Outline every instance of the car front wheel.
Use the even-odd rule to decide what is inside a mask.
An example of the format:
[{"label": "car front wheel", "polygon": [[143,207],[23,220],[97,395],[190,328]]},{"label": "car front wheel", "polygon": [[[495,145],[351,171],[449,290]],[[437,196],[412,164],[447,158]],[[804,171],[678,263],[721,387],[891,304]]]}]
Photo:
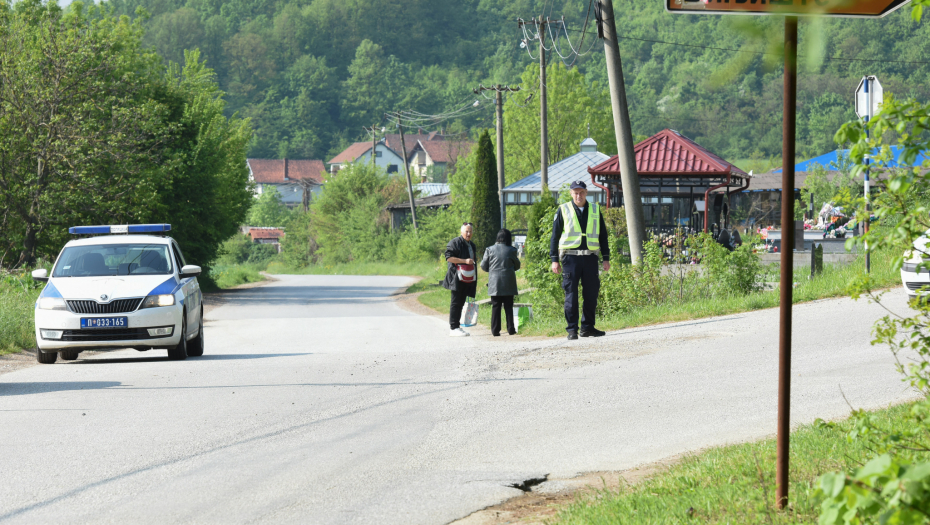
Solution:
[{"label": "car front wheel", "polygon": [[199,325],[198,335],[187,343],[187,355],[190,357],[199,357],[203,355],[204,351],[204,339],[203,316],[202,313]]},{"label": "car front wheel", "polygon": [[188,357],[186,335],[186,312],[182,314],[182,326],[179,344],[174,347],[168,349],[168,357],[172,360],[183,360]]},{"label": "car front wheel", "polygon": [[60,355],[61,359],[66,360],[77,360],[80,352],[78,351],[65,351],[60,353]]},{"label": "car front wheel", "polygon": [[58,352],[44,352],[40,349],[36,348],[36,357],[38,362],[42,364],[54,364],[57,360],[58,356]]}]

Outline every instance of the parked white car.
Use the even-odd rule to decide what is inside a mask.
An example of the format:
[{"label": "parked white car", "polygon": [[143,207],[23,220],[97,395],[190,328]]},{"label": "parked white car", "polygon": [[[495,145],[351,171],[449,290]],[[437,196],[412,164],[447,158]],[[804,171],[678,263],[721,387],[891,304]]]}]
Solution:
[{"label": "parked white car", "polygon": [[[918,295],[925,296],[930,294],[930,246],[930,239],[926,234],[914,241],[914,249],[905,253],[904,258],[905,259],[901,269],[901,278],[910,299],[915,299]],[[918,266],[923,261],[927,261],[924,268],[920,268],[918,273]]]},{"label": "parked white car", "polygon": [[167,349],[169,358],[179,360],[192,356],[201,356],[204,350],[202,293],[196,277],[202,272],[199,266],[187,265],[177,242],[164,235],[171,229],[169,224],[149,225],[89,226],[69,228],[70,234],[90,236],[68,242],[59,255],[50,275],[43,269],[32,272],[33,279],[47,282],[35,305],[35,329],[38,346],[37,359],[40,363],[53,364],[59,356],[66,360],[76,360],[81,351],[132,348],[142,351],[153,349]]}]

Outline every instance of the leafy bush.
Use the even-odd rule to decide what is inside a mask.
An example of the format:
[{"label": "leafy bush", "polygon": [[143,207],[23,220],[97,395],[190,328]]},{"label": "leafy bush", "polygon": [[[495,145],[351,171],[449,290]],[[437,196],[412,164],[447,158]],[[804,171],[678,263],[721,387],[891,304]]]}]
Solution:
[{"label": "leafy bush", "polygon": [[726,295],[731,294],[744,295],[761,290],[760,276],[764,273],[758,254],[753,253],[752,246],[756,243],[753,239],[747,238],[742,245],[731,252],[713,239],[711,235],[706,232],[689,238],[688,247],[699,258],[709,287],[712,292],[719,295]]},{"label": "leafy bush", "polygon": [[625,264],[612,265],[611,270],[601,275],[601,285],[598,303],[598,315],[606,315],[629,312],[636,308],[658,305],[668,300],[671,292],[671,279],[662,276],[663,256],[657,243],[652,239],[644,247],[643,263],[639,265]]},{"label": "leafy bush", "polygon": [[34,313],[35,303],[42,288],[43,283],[32,280],[30,272],[19,274],[0,273],[0,354],[36,346],[34,331]]},{"label": "leafy bush", "polygon": [[532,209],[526,244],[526,263],[522,271],[531,287],[536,288],[533,293],[534,301],[534,312],[553,315],[564,310],[561,306],[564,302],[563,292],[561,286],[562,277],[551,272],[551,262],[549,254],[549,243],[553,227],[553,218],[557,208],[557,202],[552,196],[550,191],[543,191],[541,199],[532,205]]},{"label": "leafy bush", "polygon": [[[906,381],[923,396],[909,411],[909,424],[902,429],[889,428],[865,411],[854,411],[855,428],[846,435],[849,440],[865,440],[876,455],[863,466],[852,471],[824,474],[819,481],[819,495],[824,498],[820,520],[823,525],[873,523],[927,523],[930,518],[930,377],[930,303],[924,299],[911,302],[913,314],[909,316],[888,315],[875,324],[873,344],[888,344]],[[849,239],[847,246],[867,243],[871,250],[887,250],[895,254],[894,269],[899,269],[903,262],[902,254],[912,252],[915,243],[930,227],[928,212],[930,205],[930,161],[921,166],[886,170],[885,191],[875,196],[874,208],[880,224],[862,238]],[[880,147],[880,153],[871,157],[879,164],[892,158],[889,146],[882,141],[886,136],[895,138],[903,150],[900,156],[902,164],[909,165],[930,150],[928,117],[930,104],[914,99],[903,101],[888,95],[880,113],[867,123],[855,121],[844,125],[836,135],[837,142],[851,141],[854,145],[849,156],[854,164],[853,175],[859,175],[866,167],[864,157]],[[864,275],[850,284],[852,296],[868,295],[879,301],[882,293],[875,293],[872,275]],[[861,199],[856,201],[858,216],[863,217],[868,211]],[[915,5],[913,14],[919,21],[923,1]],[[929,254],[924,250],[916,255],[926,263]],[[866,128],[871,130],[871,138],[865,134]],[[873,165],[875,171],[882,171],[880,167]]]},{"label": "leafy bush", "polygon": [[289,209],[283,202],[280,194],[274,186],[266,186],[260,196],[252,202],[247,221],[249,226],[268,227],[282,227],[289,221],[295,212]]}]

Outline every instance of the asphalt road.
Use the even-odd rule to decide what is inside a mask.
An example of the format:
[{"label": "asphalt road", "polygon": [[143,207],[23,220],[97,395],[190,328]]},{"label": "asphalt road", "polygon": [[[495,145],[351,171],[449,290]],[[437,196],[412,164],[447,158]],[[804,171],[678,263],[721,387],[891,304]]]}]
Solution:
[{"label": "asphalt road", "polygon": [[[443,524],[521,493],[514,485],[547,475],[564,477],[587,471],[619,470],[708,446],[773,435],[776,421],[777,311],[772,310],[614,332],[603,338],[574,341],[493,338],[483,329],[470,338],[452,339],[442,316],[420,316],[401,309],[390,296],[411,282],[407,278],[379,277],[283,276],[266,286],[239,291],[207,315],[205,356],[181,362],[167,361],[163,352],[118,351],[68,363],[34,367],[0,375],[0,523],[286,523]],[[866,301],[828,300],[795,307],[792,423],[841,417],[850,411],[842,394],[856,407],[878,407],[914,397],[899,379],[888,350],[870,346],[869,327],[885,310]],[[905,295],[898,290],[886,298],[893,310],[905,311]]]}]

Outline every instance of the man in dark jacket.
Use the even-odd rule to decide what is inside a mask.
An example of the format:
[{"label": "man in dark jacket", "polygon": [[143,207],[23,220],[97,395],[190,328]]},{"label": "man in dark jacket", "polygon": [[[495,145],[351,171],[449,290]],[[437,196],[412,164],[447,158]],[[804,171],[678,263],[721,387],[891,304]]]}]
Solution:
[{"label": "man in dark jacket", "polygon": [[579,337],[579,282],[582,286],[583,306],[580,327],[580,337],[600,337],[606,333],[595,328],[595,314],[600,284],[598,258],[602,259],[601,266],[605,272],[609,270],[609,234],[598,203],[588,203],[586,184],[580,180],[570,185],[572,201],[560,205],[555,215],[550,245],[551,269],[553,273],[563,273],[564,309],[569,341]]},{"label": "man in dark jacket", "polygon": [[460,231],[461,235],[453,239],[449,242],[445,251],[445,255],[448,265],[447,273],[441,286],[451,291],[450,318],[450,336],[457,337],[467,336],[471,335],[460,327],[460,317],[467,297],[474,298],[476,294],[477,282],[466,283],[458,280],[457,269],[457,264],[475,265],[476,251],[476,246],[471,240],[473,233],[473,224],[464,222]]}]

